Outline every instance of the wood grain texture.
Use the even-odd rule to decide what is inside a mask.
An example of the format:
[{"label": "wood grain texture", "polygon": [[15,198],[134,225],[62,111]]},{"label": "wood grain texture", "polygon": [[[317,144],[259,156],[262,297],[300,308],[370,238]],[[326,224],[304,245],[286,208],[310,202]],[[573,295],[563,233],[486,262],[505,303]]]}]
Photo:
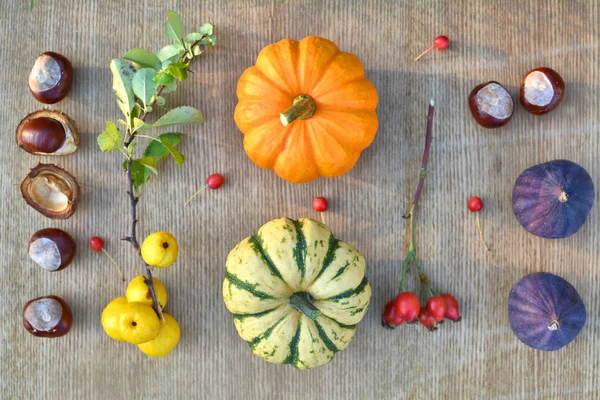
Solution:
[{"label": "wood grain texture", "polygon": [[[600,253],[600,215],[597,204],[581,231],[568,239],[549,241],[527,234],[513,217],[510,200],[513,182],[523,169],[543,161],[564,157],[585,166],[597,184],[600,173],[600,100],[600,4],[596,1],[379,1],[373,0],[201,1],[38,0],[31,16],[25,1],[5,0],[0,27],[0,118],[4,126],[5,147],[0,153],[1,223],[0,307],[2,314],[0,334],[0,397],[10,399],[165,399],[169,398],[246,399],[509,399],[600,398],[600,308],[598,260]],[[125,177],[120,169],[120,153],[101,154],[94,141],[107,119],[116,120],[119,114],[111,92],[109,61],[138,45],[155,51],[164,44],[163,17],[170,8],[178,11],[189,27],[209,20],[216,25],[219,46],[193,65],[195,73],[169,100],[172,105],[190,104],[204,111],[207,123],[200,127],[185,127],[182,148],[189,159],[181,168],[168,161],[140,201],[140,237],[158,229],[171,231],[179,240],[181,250],[178,265],[157,274],[170,293],[168,310],[180,321],[183,334],[176,352],[163,359],[148,359],[132,346],[112,341],[101,331],[100,314],[104,304],[125,291],[106,257],[88,250],[87,241],[93,235],[105,236],[108,249],[132,278],[143,270],[130,246],[119,241],[129,228]],[[310,201],[318,194],[331,200],[326,220],[338,238],[354,244],[366,257],[373,294],[372,305],[350,346],[329,365],[306,373],[261,361],[238,336],[220,295],[227,251],[274,216],[315,217]],[[252,164],[243,151],[242,138],[233,121],[236,80],[264,46],[286,37],[297,38],[316,34],[335,41],[342,50],[358,54],[380,95],[378,136],[350,174],[295,186]],[[24,204],[17,186],[37,159],[15,147],[13,134],[20,119],[40,106],[27,91],[27,75],[37,55],[46,50],[58,51],[72,60],[77,75],[70,96],[56,106],[73,117],[81,131],[81,147],[77,154],[54,160],[77,176],[82,186],[82,200],[76,214],[67,221],[49,221]],[[379,325],[383,304],[394,295],[408,243],[406,223],[401,217],[411,201],[417,181],[425,131],[428,98],[435,97],[437,108],[428,178],[417,219],[418,245],[424,268],[439,289],[456,294],[465,315],[461,324],[447,323],[433,335],[415,325],[388,332]],[[589,319],[579,337],[564,350],[552,353],[534,351],[521,344],[512,334],[507,317],[507,296],[512,285],[526,273],[545,270],[563,276],[576,287],[587,305]],[[565,100],[556,111],[540,118],[518,107],[510,124],[498,130],[485,130],[473,123],[466,98],[476,84],[493,79],[503,83],[516,100],[522,75],[538,65],[557,69],[567,84]],[[68,337],[46,341],[27,334],[21,324],[21,308],[28,299],[47,294],[61,295],[72,305],[75,323]],[[71,267],[58,273],[47,273],[27,258],[26,246],[33,231],[52,226],[69,231],[80,249]],[[484,254],[465,203],[470,195],[480,195],[487,205],[481,217],[492,252]],[[211,172],[223,172],[228,180],[222,189],[205,193],[184,209],[183,204]],[[418,63],[411,61],[440,32],[452,38],[451,50],[429,54]]]}]

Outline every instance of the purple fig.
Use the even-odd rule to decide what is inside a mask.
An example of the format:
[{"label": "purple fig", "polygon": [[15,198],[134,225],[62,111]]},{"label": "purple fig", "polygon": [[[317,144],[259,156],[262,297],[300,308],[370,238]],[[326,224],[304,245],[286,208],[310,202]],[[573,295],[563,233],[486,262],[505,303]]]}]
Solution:
[{"label": "purple fig", "polygon": [[520,224],[529,232],[535,235],[546,238],[563,238],[572,235],[582,227],[593,205],[595,197],[595,189],[591,178],[586,170],[577,164],[567,160],[555,160],[534,166],[521,173],[517,179],[513,189],[512,202],[513,211]]},{"label": "purple fig", "polygon": [[586,319],[586,309],[580,296],[573,286],[562,278],[553,274],[544,272],[540,272],[527,275],[514,285],[510,292],[508,302],[508,315],[513,332],[522,342],[531,347],[539,350],[552,351],[560,349],[574,340],[584,326]]}]

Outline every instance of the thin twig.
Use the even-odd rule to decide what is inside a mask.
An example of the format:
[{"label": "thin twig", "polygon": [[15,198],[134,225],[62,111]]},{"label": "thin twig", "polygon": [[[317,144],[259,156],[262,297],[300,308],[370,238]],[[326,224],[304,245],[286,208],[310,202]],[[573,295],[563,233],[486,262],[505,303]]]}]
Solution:
[{"label": "thin twig", "polygon": [[[130,156],[127,161],[128,194],[130,203],[131,223],[131,227],[130,236],[123,239],[132,244],[135,250],[139,255],[144,265],[146,273],[146,277],[144,281],[148,287],[153,301],[153,308],[161,321],[165,321],[161,307],[158,301],[152,275],[152,267],[146,263],[141,255],[140,247],[136,233],[136,227],[138,222],[137,215],[137,206],[140,196],[136,196],[132,173],[132,166],[133,160]],[[157,99],[166,87],[165,85],[161,85],[157,89],[149,106],[151,109],[156,103]],[[131,132],[123,145],[126,150],[134,140],[136,136],[135,132]],[[144,122],[149,113],[145,109],[140,118]],[[189,48],[192,48],[199,43],[202,39],[194,42]],[[180,59],[180,61],[186,58],[185,53]]]}]

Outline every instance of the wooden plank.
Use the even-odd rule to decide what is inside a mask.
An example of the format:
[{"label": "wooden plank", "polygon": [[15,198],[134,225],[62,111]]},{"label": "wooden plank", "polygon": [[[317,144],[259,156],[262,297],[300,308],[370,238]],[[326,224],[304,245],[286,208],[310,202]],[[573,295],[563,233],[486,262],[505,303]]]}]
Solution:
[{"label": "wooden plank", "polygon": [[[2,266],[0,288],[3,320],[0,335],[0,391],[6,398],[103,399],[213,398],[310,399],[484,398],[503,399],[597,398],[599,390],[598,284],[599,214],[595,207],[583,229],[571,238],[557,241],[542,240],[524,232],[512,214],[510,200],[513,181],[524,168],[548,160],[565,157],[583,165],[594,178],[600,177],[598,123],[600,89],[599,6],[596,1],[348,1],[209,1],[143,2],[59,0],[38,0],[32,15],[23,0],[5,3],[0,56],[0,120],[4,121],[6,145],[0,156]],[[164,44],[163,19],[168,9],[178,10],[189,27],[210,20],[218,28],[218,46],[194,65],[195,74],[170,98],[171,104],[193,104],[206,114],[205,126],[185,129],[182,149],[189,159],[181,168],[168,161],[140,201],[140,237],[159,228],[175,233],[182,249],[177,266],[157,273],[170,293],[168,310],[179,319],[183,334],[178,350],[165,359],[147,359],[135,347],[109,340],[100,327],[100,311],[109,300],[125,291],[106,258],[89,250],[87,242],[92,235],[105,236],[108,249],[132,278],[142,270],[130,247],[118,241],[128,230],[124,175],[120,171],[121,154],[101,154],[94,141],[107,119],[119,118],[110,87],[109,60],[138,45],[154,50]],[[326,220],[338,237],[356,245],[366,258],[373,291],[372,306],[351,345],[324,368],[304,372],[268,364],[251,355],[247,345],[239,339],[220,295],[226,254],[236,243],[276,216],[317,217],[310,206],[315,195],[328,196],[331,205]],[[380,95],[378,136],[350,174],[294,186],[253,165],[244,154],[241,135],[232,120],[237,77],[251,64],[262,47],[285,37],[298,38],[315,34],[334,40],[342,50],[358,54]],[[72,115],[80,129],[83,144],[77,154],[55,160],[77,176],[84,192],[78,212],[68,221],[49,221],[25,205],[16,186],[38,160],[15,147],[12,130],[27,113],[41,106],[27,93],[27,77],[36,55],[48,49],[65,54],[75,65],[76,81],[68,98],[54,107]],[[433,96],[438,104],[429,172],[417,221],[418,244],[423,266],[438,289],[456,294],[465,314],[461,324],[447,323],[433,335],[416,325],[389,331],[379,325],[381,309],[395,292],[409,238],[403,214],[411,201],[420,166],[428,98]],[[542,270],[560,274],[577,287],[588,308],[588,321],[580,336],[567,348],[555,353],[535,352],[514,338],[507,319],[507,297],[511,286],[525,273]],[[555,68],[567,82],[567,96],[558,110],[544,117],[529,115],[519,105],[509,126],[491,132],[478,127],[470,117],[466,97],[476,84],[490,80],[502,82],[516,99],[522,75],[537,65]],[[58,340],[41,340],[23,332],[20,309],[28,299],[47,294],[59,294],[71,304],[76,322],[70,335]],[[66,229],[76,239],[79,253],[71,267],[53,275],[32,264],[25,251],[32,232],[50,226]],[[464,204],[471,194],[484,198],[483,226],[493,251],[485,255],[477,239],[474,219]],[[184,209],[183,204],[210,173],[223,172],[228,180],[222,189],[205,193]],[[439,33],[451,37],[451,50],[429,54],[418,63],[411,61]]]}]

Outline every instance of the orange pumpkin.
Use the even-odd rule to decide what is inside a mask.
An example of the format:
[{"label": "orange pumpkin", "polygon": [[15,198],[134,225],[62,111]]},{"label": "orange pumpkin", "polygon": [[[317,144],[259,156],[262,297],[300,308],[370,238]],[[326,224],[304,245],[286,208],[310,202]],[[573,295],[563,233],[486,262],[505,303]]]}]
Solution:
[{"label": "orange pumpkin", "polygon": [[378,97],[375,87],[365,76],[365,71],[359,59],[354,55],[340,51],[334,43],[326,39],[311,36],[298,41],[286,39],[266,47],[260,52],[255,65],[247,69],[239,79],[237,87],[238,102],[234,116],[235,122],[244,135],[244,148],[250,159],[260,167],[274,170],[279,177],[294,183],[301,183],[313,180],[320,176],[332,177],[341,175],[349,171],[360,157],[360,153],[372,143],[378,127],[376,111]]}]

